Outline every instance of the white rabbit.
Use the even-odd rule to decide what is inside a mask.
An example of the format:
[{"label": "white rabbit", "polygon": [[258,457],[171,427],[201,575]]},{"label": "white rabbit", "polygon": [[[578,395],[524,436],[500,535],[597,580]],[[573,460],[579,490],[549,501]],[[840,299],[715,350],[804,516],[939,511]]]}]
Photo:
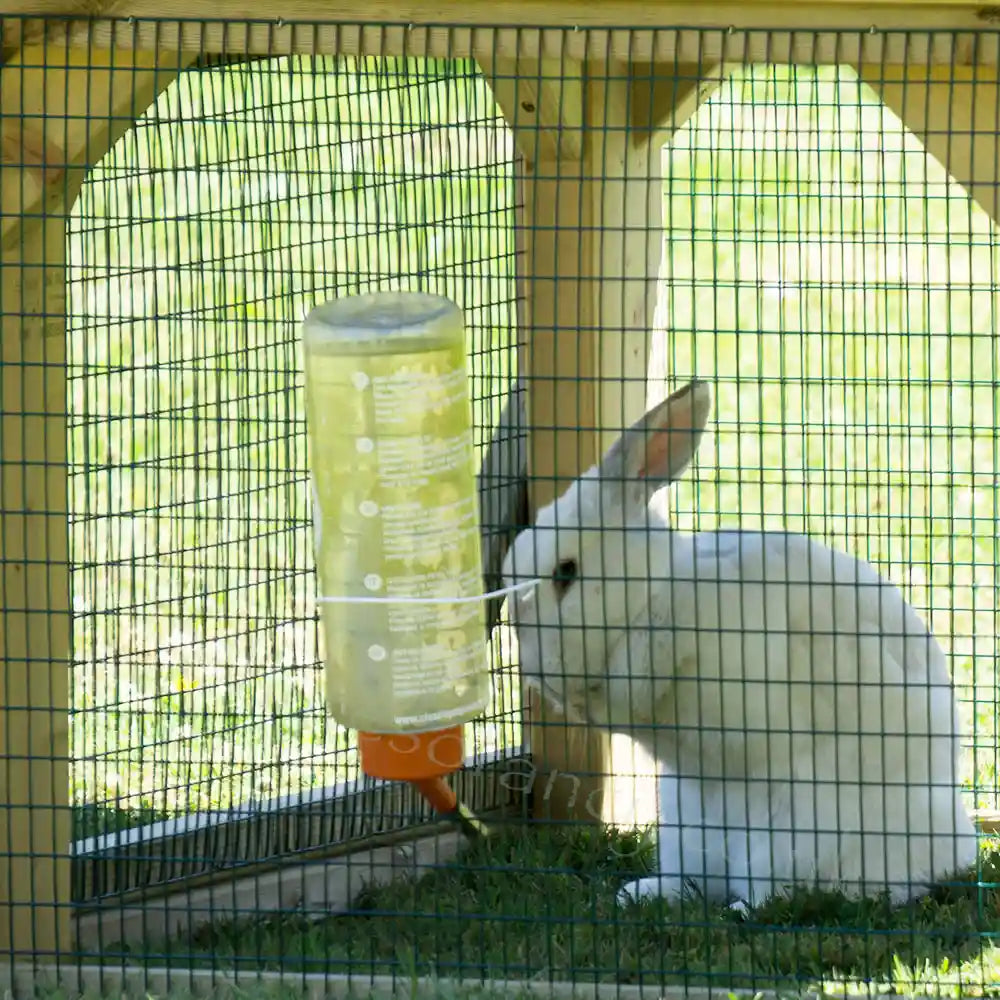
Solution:
[{"label": "white rabbit", "polygon": [[709,385],[696,379],[652,409],[616,441],[604,458],[537,515],[535,525],[518,536],[504,560],[505,585],[541,578],[539,585],[510,599],[525,680],[541,687],[571,718],[631,734],[657,761],[659,780],[659,872],[625,885],[620,899],[678,895],[691,884],[709,899],[753,905],[796,884],[839,890],[851,896],[887,891],[896,903],[912,898],[975,862],[978,842],[957,782],[958,720],[944,653],[900,592],[868,564],[795,534],[747,531],[675,532],[649,504],[654,492],[684,472],[697,448],[711,408]]}]

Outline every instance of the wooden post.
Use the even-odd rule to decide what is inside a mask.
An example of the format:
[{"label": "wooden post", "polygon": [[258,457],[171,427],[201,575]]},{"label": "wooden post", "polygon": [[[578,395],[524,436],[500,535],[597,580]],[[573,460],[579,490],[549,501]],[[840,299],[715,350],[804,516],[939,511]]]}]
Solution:
[{"label": "wooden post", "polygon": [[[512,57],[483,62],[484,72],[515,137],[524,164],[521,274],[526,310],[520,370],[528,396],[530,505],[533,512],[561,493],[577,475],[597,461],[614,438],[645,411],[653,319],[663,238],[660,153],[664,140],[687,119],[714,84],[704,82],[718,70],[695,65],[649,66],[587,59]],[[608,795],[607,777],[614,773],[607,733],[572,723],[532,693],[528,697],[527,739],[538,773],[533,787],[536,815],[558,819],[609,820],[615,794]]]},{"label": "wooden post", "polygon": [[861,80],[873,88],[884,103],[923,144],[929,153],[940,162],[994,222],[1000,221],[1000,186],[997,175],[1000,158],[1000,83],[996,65],[963,65],[957,62],[928,65],[880,65],[869,63],[856,67]]},{"label": "wooden post", "polygon": [[109,52],[88,48],[70,48],[56,35],[12,38],[7,34],[0,78],[0,96],[5,114],[0,142],[0,206],[4,215],[0,235],[0,358],[2,362],[0,436],[0,769],[0,954],[44,956],[71,950],[69,847],[71,836],[68,727],[71,613],[68,553],[65,279],[66,221],[90,163],[96,162],[176,75],[178,61],[168,53]]}]

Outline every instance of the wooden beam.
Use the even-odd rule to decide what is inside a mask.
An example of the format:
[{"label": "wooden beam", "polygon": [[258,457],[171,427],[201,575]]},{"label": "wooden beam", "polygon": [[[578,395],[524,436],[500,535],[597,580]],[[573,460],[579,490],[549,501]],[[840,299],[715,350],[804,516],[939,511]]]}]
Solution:
[{"label": "wooden beam", "polygon": [[[598,460],[613,439],[645,410],[652,324],[663,239],[661,157],[662,143],[694,110],[720,76],[718,68],[695,63],[660,67],[561,57],[553,59],[483,59],[481,65],[513,133],[523,161],[520,275],[525,306],[523,348],[519,370],[527,396],[530,507],[534,512],[561,493],[575,477]],[[529,715],[528,744],[539,775],[534,785],[535,815],[556,819],[608,820],[614,803],[619,816],[623,799],[608,783],[607,776],[619,772],[610,755],[610,740],[605,732],[573,724],[533,692],[525,692]]]},{"label": "wooden beam", "polygon": [[[637,28],[669,25],[759,28],[841,29],[920,30],[929,28],[963,30],[992,26],[997,17],[996,8],[977,0],[817,0],[806,5],[780,0],[703,0],[696,4],[675,0],[602,0],[601,4],[582,0],[383,0],[344,0],[332,11],[328,0],[215,0],[210,15],[218,20],[327,22],[333,13],[341,23],[355,22],[536,25],[578,27],[631,25]],[[4,15],[76,17],[159,18],[190,18],[201,22],[208,12],[198,0],[6,0]]]},{"label": "wooden beam", "polygon": [[525,321],[530,337],[518,372],[526,380],[526,408],[531,428],[528,465],[532,479],[529,488],[532,512],[547,503],[595,460],[596,452],[586,430],[577,434],[576,427],[595,427],[595,388],[591,380],[577,385],[574,376],[591,377],[595,369],[593,336],[577,332],[592,323],[590,301],[593,262],[585,259],[592,253],[591,204],[593,183],[584,181],[584,88],[582,63],[570,60],[499,60],[483,69],[514,136],[524,163],[522,230],[523,250],[521,277],[529,309]]},{"label": "wooden beam", "polygon": [[393,844],[359,847],[346,856],[320,861],[306,861],[298,857],[286,857],[281,865],[264,874],[258,871],[238,873],[237,877],[195,888],[181,881],[172,892],[157,899],[110,900],[108,904],[75,914],[75,937],[78,947],[97,953],[125,945],[135,947],[175,939],[187,939],[206,925],[246,919],[251,914],[262,919],[264,914],[286,913],[297,910],[307,918],[319,919],[350,911],[363,889],[385,885],[401,877],[420,878],[434,868],[454,862],[466,840],[450,823],[446,829],[439,824],[436,832],[428,837],[415,830],[406,831],[406,839]]},{"label": "wooden beam", "polygon": [[[523,200],[519,281],[523,290],[520,377],[525,386],[528,423],[529,515],[558,495],[571,479],[593,462],[595,453],[592,429],[596,423],[596,396],[593,381],[575,381],[593,374],[596,364],[594,338],[577,332],[591,323],[586,284],[593,247],[583,242],[589,216],[588,196],[583,182],[585,94],[582,63],[576,60],[499,60],[481,64],[513,134],[525,169],[520,186]],[[539,777],[532,785],[532,807],[536,818],[593,820],[601,815],[604,776],[608,771],[608,741],[605,734],[574,725],[533,690],[522,690],[525,740]]]},{"label": "wooden beam", "polygon": [[[278,56],[288,54],[403,55],[486,60],[524,56],[584,60],[597,51],[607,60],[653,62],[661,65],[758,62],[821,64],[859,62],[875,65],[997,65],[1000,48],[994,29],[1000,21],[996,8],[965,4],[792,4],[716,4],[642,3],[637,0],[565,0],[551,4],[530,0],[474,0],[449,8],[428,0],[384,0],[338,6],[336,22],[331,22],[328,0],[299,0],[255,6],[242,0],[218,0],[209,19],[195,0],[119,0],[113,18],[59,22],[3,20],[0,25],[20,24],[23,30],[66,36],[79,49],[137,49]],[[58,13],[64,5],[55,1],[31,5],[34,13]]]},{"label": "wooden beam", "polygon": [[98,161],[147,109],[156,95],[175,79],[180,69],[195,56],[167,52],[115,51],[69,48],[64,38],[22,45],[0,70],[0,99],[5,116],[0,121],[0,168],[6,171],[0,194],[3,242],[22,225],[22,217],[43,214],[66,216],[75,201],[89,167]]},{"label": "wooden beam", "polygon": [[[3,591],[0,624],[0,800],[4,818],[0,826],[0,951],[55,953],[71,947],[69,928],[69,868],[68,669],[70,661],[70,605],[67,540],[65,332],[63,327],[65,221],[58,216],[28,219],[7,230],[0,271],[2,391],[0,494],[0,585]],[[5,190],[15,182],[16,171],[0,168],[0,185]]]},{"label": "wooden beam", "polygon": [[3,403],[0,419],[0,602],[0,806],[0,953],[45,955],[70,950],[70,839],[68,722],[71,613],[68,554],[65,279],[66,221],[89,164],[99,159],[175,74],[155,69],[156,55],[115,53],[113,67],[107,53],[71,50],[57,41],[27,44],[9,30],[4,33],[5,62],[0,72],[0,98],[4,114],[0,146],[0,321],[0,390]]},{"label": "wooden beam", "polygon": [[[420,837],[420,827],[434,822],[433,812],[411,784],[361,778],[328,787],[278,797],[252,807],[196,813],[81,839],[72,845],[73,900],[78,912],[107,904],[133,907],[211,883],[217,887],[228,880],[245,883],[286,863],[293,854],[299,862],[313,862],[354,853],[390,839],[394,842]],[[498,751],[468,757],[449,781],[458,799],[475,814],[521,809],[524,789],[532,773],[530,761]]]},{"label": "wooden beam", "polygon": [[922,143],[927,150],[969,194],[994,222],[1000,221],[1000,178],[997,173],[1000,162],[1000,80],[996,68],[975,65],[933,66],[879,66],[866,63],[857,67],[861,79],[873,88],[885,104]]}]

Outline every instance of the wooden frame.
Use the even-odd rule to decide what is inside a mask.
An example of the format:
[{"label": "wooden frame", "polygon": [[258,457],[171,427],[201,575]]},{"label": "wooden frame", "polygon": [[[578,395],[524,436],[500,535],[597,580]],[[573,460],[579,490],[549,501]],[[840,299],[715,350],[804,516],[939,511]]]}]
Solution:
[{"label": "wooden frame", "polygon": [[[386,843],[419,837],[423,827],[439,825],[433,816],[416,828],[403,819],[428,812],[413,786],[358,778],[329,787],[277,798],[250,809],[199,813],[78,840],[71,847],[74,899],[85,901],[76,909],[79,916],[100,908],[134,907],[177,891],[178,884],[192,887],[229,880],[250,880],[293,856],[299,864],[362,853],[375,842]],[[479,760],[469,757],[451,783],[461,801],[480,816],[492,808],[516,814],[521,808],[531,761],[495,752]],[[353,821],[373,814],[390,818],[378,825]],[[150,864],[156,858],[164,859],[164,865]]]},{"label": "wooden frame", "polygon": [[[497,11],[477,2],[457,8],[454,25],[441,18],[394,17],[374,24],[370,7],[352,18],[340,7],[337,19],[302,24],[290,16],[264,18],[256,11],[252,21],[226,22],[225,8],[242,6],[230,0],[214,5],[211,20],[195,14],[193,2],[187,14],[167,15],[151,0],[121,0],[114,20],[70,19],[56,24],[5,19],[5,32],[18,38],[45,38],[64,47],[185,53],[219,52],[274,56],[334,51],[346,55],[399,55],[463,58],[565,58],[584,60],[598,52],[610,60],[666,64],[743,62],[868,64],[889,67],[908,64],[996,66],[1000,45],[995,34],[976,34],[1000,24],[1000,7],[996,7],[995,22],[974,12],[968,4],[943,5],[955,14],[946,18],[935,5],[912,4],[912,14],[903,14],[903,5],[891,5],[893,16],[880,17],[877,3],[864,18],[859,5],[854,18],[832,17],[823,22],[813,8],[789,3],[785,17],[775,18],[771,4],[772,17],[746,23],[754,4],[746,3],[741,17],[699,24],[705,17],[687,17],[672,4],[656,5],[675,14],[625,27],[618,18],[594,25],[594,16],[569,21],[566,27],[552,26],[552,20],[490,21]],[[594,9],[626,17],[640,5],[607,1]],[[189,20],[153,20],[170,16],[196,18]],[[172,6],[187,10],[189,5],[176,2]],[[711,6],[703,0],[699,13]]]},{"label": "wooden frame", "polygon": [[[488,27],[542,26],[558,30],[578,28],[646,29],[673,26],[740,31],[749,30],[856,31],[972,31],[1000,24],[1000,7],[971,0],[818,0],[806,6],[785,0],[701,0],[693,3],[682,0],[605,0],[599,4],[583,0],[469,0],[460,4],[435,0],[352,0],[331,5],[328,0],[291,0],[254,3],[249,0],[219,0],[211,5],[211,17],[206,19],[206,7],[194,0],[6,0],[3,16],[139,19],[146,18],[190,20],[193,29],[230,22],[255,22],[259,28],[291,28],[296,21],[310,25],[333,22],[374,25],[381,34],[383,25],[442,25],[450,22]],[[225,48],[238,53],[236,41],[243,34],[239,29]]]},{"label": "wooden frame", "polygon": [[[550,224],[526,251],[525,290],[535,336],[523,359],[534,386],[552,386],[552,394],[528,388],[530,421],[550,430],[534,435],[528,452],[536,506],[599,455],[610,434],[642,409],[650,343],[644,333],[620,350],[622,326],[649,330],[658,252],[647,232],[657,217],[652,150],[696,109],[727,62],[849,62],[996,220],[1000,211],[997,183],[1000,35],[975,32],[1000,27],[1000,7],[964,0],[822,0],[816,3],[542,0],[370,0],[332,5],[326,0],[216,0],[207,21],[201,0],[8,0],[0,17],[0,98],[6,111],[0,143],[3,339],[0,513],[4,542],[1,576],[6,607],[0,618],[0,731],[5,759],[0,767],[0,856],[0,952],[53,956],[72,949],[69,900],[69,844],[67,711],[70,614],[66,535],[65,437],[64,220],[88,168],[194,57],[206,51],[257,54],[312,52],[469,56],[478,59],[508,117],[527,104],[537,111],[537,126],[516,136],[525,164],[526,221]],[[555,736],[560,720],[536,704],[556,727],[532,732],[532,749],[549,773],[608,772],[608,742],[592,734]],[[561,815],[602,813],[605,788],[595,780],[547,806]],[[623,132],[606,161],[614,166],[606,184],[590,143],[597,109]],[[642,76],[676,77],[681,66],[689,85],[644,92]],[[578,381],[591,387],[572,408],[558,394]],[[624,268],[608,273],[615,260],[647,278],[642,290],[626,284]],[[570,321],[595,332],[573,341],[559,336]],[[110,51],[127,89],[113,89]],[[623,375],[636,379],[624,397],[614,387]],[[553,265],[544,280],[536,273],[539,259]],[[556,254],[571,243],[583,252]],[[604,238],[590,236],[599,220]]]}]

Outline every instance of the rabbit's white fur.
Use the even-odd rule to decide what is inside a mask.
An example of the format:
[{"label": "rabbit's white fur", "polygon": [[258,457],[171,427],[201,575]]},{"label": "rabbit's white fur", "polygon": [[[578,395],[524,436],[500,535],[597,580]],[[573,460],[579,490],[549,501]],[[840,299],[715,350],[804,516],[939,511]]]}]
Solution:
[{"label": "rabbit's white fur", "polygon": [[694,453],[712,405],[708,385],[696,379],[656,407],[621,437],[604,458],[538,514],[533,528],[520,534],[505,557],[506,585],[541,577],[541,583],[511,600],[524,677],[538,685],[572,717],[634,736],[658,761],[659,780],[659,872],[626,885],[622,898],[677,894],[691,884],[711,899],[744,901],[752,906],[794,884],[836,888],[852,896],[887,890],[897,903],[921,894],[934,883],[975,863],[978,842],[957,782],[958,720],[944,653],[912,608],[870,565],[795,534],[730,531],[688,534],[672,530],[648,503],[654,492],[684,471]]}]

